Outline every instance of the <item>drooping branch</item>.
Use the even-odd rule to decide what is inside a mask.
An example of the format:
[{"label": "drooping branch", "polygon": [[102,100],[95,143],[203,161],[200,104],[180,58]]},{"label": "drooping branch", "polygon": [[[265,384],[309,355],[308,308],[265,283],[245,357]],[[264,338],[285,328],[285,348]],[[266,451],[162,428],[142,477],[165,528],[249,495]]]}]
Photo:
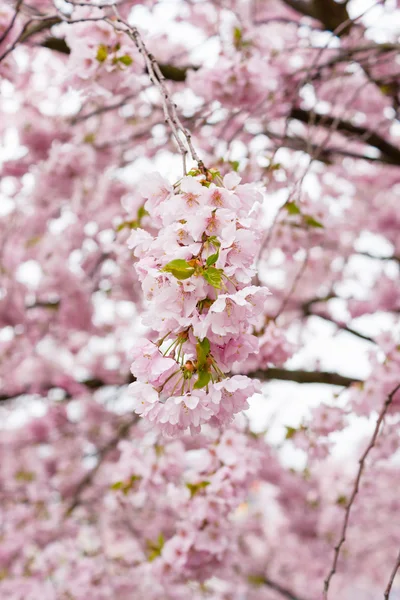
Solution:
[{"label": "drooping branch", "polygon": [[324,582],[324,598],[327,600],[329,591],[330,582],[336,571],[341,548],[346,540],[346,536],[350,514],[354,501],[359,490],[360,481],[365,467],[365,463],[368,455],[374,446],[379,433],[380,428],[384,418],[393,400],[395,394],[400,388],[400,382],[389,394],[378,416],[372,437],[367,447],[359,460],[359,466],[350,498],[345,509],[345,514],[341,530],[340,538],[334,549],[334,554],[332,566]]}]

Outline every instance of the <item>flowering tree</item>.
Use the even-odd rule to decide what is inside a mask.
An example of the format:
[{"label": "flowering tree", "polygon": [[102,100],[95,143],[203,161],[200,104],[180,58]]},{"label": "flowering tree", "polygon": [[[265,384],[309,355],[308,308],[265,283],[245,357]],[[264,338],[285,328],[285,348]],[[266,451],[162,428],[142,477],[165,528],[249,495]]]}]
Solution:
[{"label": "flowering tree", "polygon": [[[134,1],[14,0],[0,6],[1,259],[0,318],[1,328],[0,597],[12,600],[132,599],[293,600],[396,598],[400,543],[399,503],[400,313],[400,167],[398,3],[321,0]],[[290,407],[306,404],[297,422],[282,414],[285,393],[295,398]],[[259,424],[260,417],[277,398],[278,411]],[[336,347],[340,353],[336,369],[328,362]],[[306,401],[317,387],[317,402],[308,407]],[[316,351],[309,350],[316,336],[322,336]]]}]

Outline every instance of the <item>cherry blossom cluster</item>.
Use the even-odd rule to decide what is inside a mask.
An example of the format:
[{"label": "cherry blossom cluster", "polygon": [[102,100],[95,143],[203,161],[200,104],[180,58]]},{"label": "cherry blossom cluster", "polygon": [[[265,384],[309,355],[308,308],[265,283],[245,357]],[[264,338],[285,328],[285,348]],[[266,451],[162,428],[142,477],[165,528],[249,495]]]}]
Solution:
[{"label": "cherry blossom cluster", "polygon": [[259,220],[262,195],[253,184],[240,184],[241,179],[236,173],[228,173],[222,180],[218,172],[194,170],[173,186],[158,175],[154,175],[139,188],[143,201],[142,210],[157,230],[153,234],[139,227],[133,231],[127,243],[138,259],[135,267],[149,308],[143,322],[158,334],[157,340],[141,339],[134,349],[131,370],[137,381],[131,385],[131,393],[135,395],[135,411],[157,425],[166,435],[175,435],[190,427],[191,432],[198,432],[202,423],[223,426],[229,423],[235,414],[248,407],[247,399],[257,391],[256,383],[242,375],[227,376],[234,364],[243,361],[258,349],[258,339],[251,331],[263,317],[268,288],[250,285],[255,272],[254,263],[259,251],[261,239]]},{"label": "cherry blossom cluster", "polygon": [[156,452],[151,437],[144,438],[139,445],[127,441],[120,443],[121,456],[110,474],[115,479],[112,488],[116,497],[111,500],[109,506],[117,509],[119,504],[131,511],[133,506],[146,514],[149,506],[157,506],[158,519],[152,522],[149,517],[143,525],[152,541],[143,557],[143,577],[155,580],[165,589],[173,585],[191,580],[201,582],[224,573],[232,568],[235,554],[233,549],[238,547],[240,529],[232,526],[240,517],[240,505],[246,502],[250,491],[261,471],[260,441],[249,439],[240,427],[233,427],[221,433],[217,433],[207,440],[198,437],[193,448],[186,447],[190,438],[168,441],[159,445]]}]

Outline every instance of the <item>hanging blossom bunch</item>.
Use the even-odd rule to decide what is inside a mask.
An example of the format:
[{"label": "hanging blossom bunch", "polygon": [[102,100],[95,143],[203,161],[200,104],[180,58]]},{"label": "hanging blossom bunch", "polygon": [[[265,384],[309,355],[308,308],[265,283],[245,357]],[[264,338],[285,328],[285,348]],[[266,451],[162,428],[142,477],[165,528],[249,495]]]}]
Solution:
[{"label": "hanging blossom bunch", "polygon": [[130,385],[135,412],[157,425],[164,434],[174,436],[189,428],[192,433],[199,432],[203,422],[220,428],[231,422],[235,414],[248,407],[247,401],[259,388],[249,377],[240,375],[228,376],[233,364],[243,361],[258,349],[258,339],[252,332],[263,318],[266,299],[270,292],[267,288],[250,285],[256,272],[254,264],[260,248],[262,235],[260,214],[262,195],[254,184],[240,184],[241,178],[235,173],[229,173],[222,179],[217,171],[193,170],[173,186],[157,173],[139,187],[142,203],[138,217],[148,216],[154,234],[139,227],[132,232],[128,244],[138,259],[135,267],[149,308],[143,322],[158,333],[158,340],[141,339],[134,350],[131,370],[137,381]]}]

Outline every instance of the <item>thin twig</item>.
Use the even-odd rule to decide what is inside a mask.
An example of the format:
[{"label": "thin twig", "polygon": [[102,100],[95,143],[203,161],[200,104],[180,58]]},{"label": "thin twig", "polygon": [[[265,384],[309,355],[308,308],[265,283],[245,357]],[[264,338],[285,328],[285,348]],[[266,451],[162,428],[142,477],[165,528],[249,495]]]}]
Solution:
[{"label": "thin twig", "polygon": [[305,600],[304,597],[301,597],[296,594],[287,588],[268,578],[266,578],[263,583],[268,587],[279,593],[280,595],[288,600]]},{"label": "thin twig", "polygon": [[295,291],[300,280],[307,266],[309,258],[309,251],[307,250],[305,257],[301,266],[294,279],[291,287],[289,292],[283,300],[274,318],[276,320],[284,310],[292,295]]},{"label": "thin twig", "polygon": [[[393,397],[400,388],[400,382],[388,396],[378,416],[372,437],[365,451],[359,460],[359,466],[357,474],[349,501],[346,507],[344,520],[343,521],[340,539],[334,549],[334,554],[332,566],[324,582],[324,600],[328,599],[329,588],[331,580],[336,571],[341,548],[346,539],[346,535],[351,509],[359,489],[360,482],[365,465],[366,458],[371,450],[374,446],[383,420],[393,400]],[[395,572],[392,574],[394,580]]]},{"label": "thin twig", "polygon": [[24,0],[18,0],[16,5],[15,12],[9,24],[4,31],[0,36],[0,43],[2,43],[6,38],[8,34],[11,30],[13,27],[17,17],[20,11],[21,5],[23,1]]},{"label": "thin twig", "polygon": [[[186,157],[189,149],[192,158],[201,170],[205,170],[204,164],[198,155],[191,140],[191,134],[183,125],[177,113],[177,106],[172,100],[166,85],[166,80],[154,56],[148,50],[137,28],[130,25],[122,19],[115,7],[113,8],[118,21],[123,27],[119,27],[110,19],[106,18],[105,21],[111,25],[117,31],[121,31],[127,35],[135,44],[139,52],[143,56],[146,67],[151,81],[159,91],[163,108],[165,120],[168,124],[173,134],[183,161],[183,171],[185,176],[187,171],[186,166]],[[184,144],[179,134],[182,134],[186,141],[187,149]]]},{"label": "thin twig", "polygon": [[384,598],[385,600],[389,600],[389,598],[392,586],[397,572],[400,566],[400,551],[397,557],[397,559],[390,576],[388,584],[384,593]]},{"label": "thin twig", "polygon": [[73,499],[65,511],[63,516],[69,517],[75,509],[81,502],[81,497],[84,490],[90,485],[101,466],[105,457],[115,448],[121,439],[125,437],[129,432],[130,428],[134,425],[138,418],[136,415],[128,421],[120,426],[115,436],[102,448],[98,451],[98,461],[94,468],[88,471],[77,486]]}]

